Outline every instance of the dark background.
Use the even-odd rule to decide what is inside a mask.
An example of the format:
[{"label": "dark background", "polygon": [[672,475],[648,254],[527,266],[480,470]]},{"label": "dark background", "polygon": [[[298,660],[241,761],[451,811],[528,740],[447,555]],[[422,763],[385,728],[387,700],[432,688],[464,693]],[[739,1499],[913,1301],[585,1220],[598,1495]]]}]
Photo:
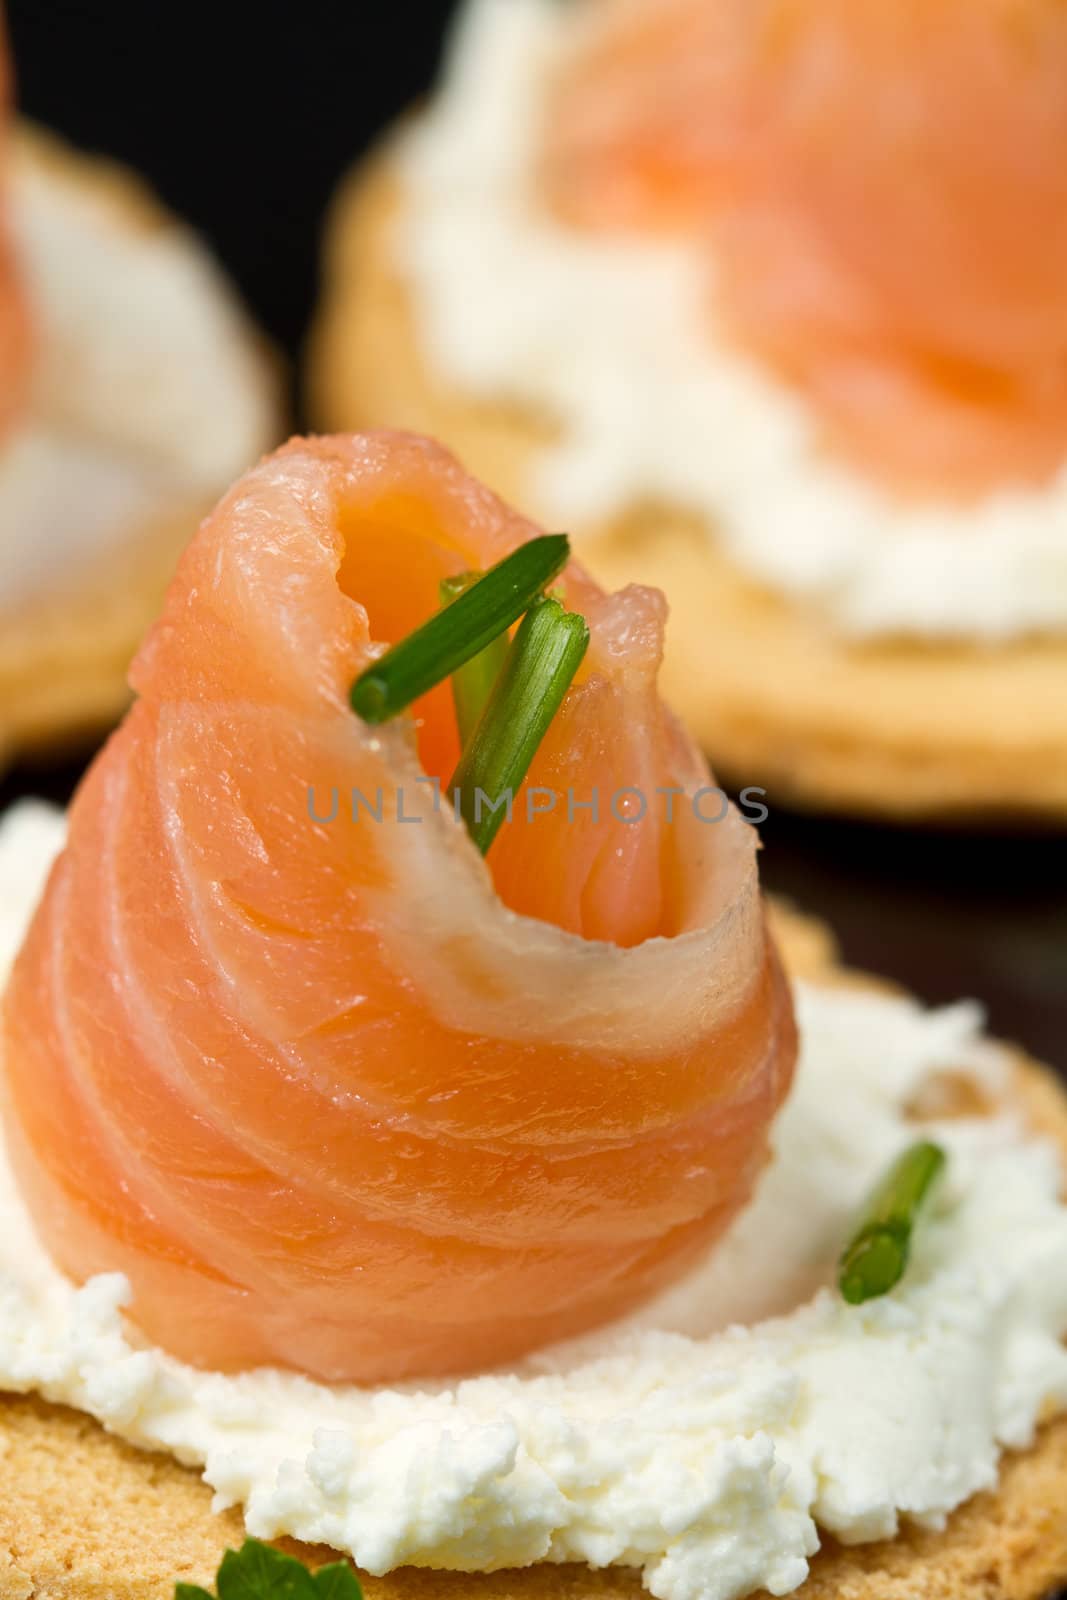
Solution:
[{"label": "dark background", "polygon": [[9,0],[6,7],[21,109],[87,148],[118,156],[146,174],[168,204],[202,230],[240,285],[259,320],[284,349],[296,353],[313,301],[320,227],[334,184],[347,165],[433,80],[453,0],[223,0],[170,4],[163,0]]},{"label": "dark background", "polygon": [[[333,185],[349,163],[432,81],[450,5],[441,0],[396,4],[348,0],[173,6],[115,0],[10,0],[8,11],[23,111],[71,136],[81,146],[116,155],[143,171],[173,208],[200,228],[235,277],[256,316],[297,368],[302,339],[315,298],[318,237]],[[895,976],[930,1001],[978,994],[989,1004],[993,1028],[1067,1071],[1067,844],[1051,835],[921,833],[789,816],[770,794],[771,819],[764,829],[766,882],[834,922],[850,961]],[[21,793],[45,792],[64,799],[77,777],[76,767],[20,772],[0,788],[0,806]]]}]

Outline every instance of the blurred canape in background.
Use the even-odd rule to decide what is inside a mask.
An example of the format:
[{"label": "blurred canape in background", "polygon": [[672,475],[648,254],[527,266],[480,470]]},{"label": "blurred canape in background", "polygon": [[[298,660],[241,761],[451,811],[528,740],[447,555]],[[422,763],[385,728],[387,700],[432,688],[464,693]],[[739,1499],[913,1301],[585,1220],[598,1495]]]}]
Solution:
[{"label": "blurred canape in background", "polygon": [[12,120],[10,66],[5,60],[0,205],[0,650],[0,769],[22,752],[52,751],[107,729],[129,700],[125,674],[135,647],[157,609],[178,554],[224,487],[276,440],[282,420],[279,369],[205,245],[162,207],[136,176],[118,164],[81,153],[42,129]]},{"label": "blurred canape in background", "polygon": [[939,821],[1067,818],[1067,165],[1067,12],[1049,0],[791,1],[770,6],[717,0],[468,0],[437,93],[348,178],[335,204],[309,380],[313,421],[326,427],[407,424],[447,439],[473,469],[543,522],[571,530],[591,568],[611,586],[632,577],[663,585],[673,607],[666,689],[730,781],[766,785],[776,801],[855,815]]}]

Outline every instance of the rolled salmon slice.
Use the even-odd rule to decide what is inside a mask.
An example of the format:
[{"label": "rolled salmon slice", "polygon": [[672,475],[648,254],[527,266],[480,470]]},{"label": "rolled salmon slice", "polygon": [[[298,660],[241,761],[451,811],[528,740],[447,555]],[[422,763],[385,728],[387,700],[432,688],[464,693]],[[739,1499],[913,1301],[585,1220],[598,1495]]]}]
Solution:
[{"label": "rolled salmon slice", "polygon": [[[371,729],[349,709],[349,686],[376,654],[434,612],[442,577],[491,565],[536,533],[429,441],[383,433],[293,442],[246,475],[200,529],[132,670],[139,700],[95,764],[72,807],[69,836],[12,977],[4,1008],[4,1067],[10,1143],[20,1181],[45,1244],[72,1277],[119,1269],[133,1285],[132,1318],[147,1337],[193,1363],[222,1370],[279,1363],[327,1380],[371,1382],[484,1368],[617,1316],[681,1273],[744,1204],[767,1155],[769,1126],[790,1082],[796,1046],[790,1001],[761,916],[753,833],[733,811],[714,825],[707,767],[654,693],[665,614],[659,595],[636,587],[608,598],[574,565],[560,579],[565,602],[589,619],[591,650],[486,862],[435,787],[447,781],[459,751],[447,685],[395,722]],[[671,791],[636,822],[634,793],[608,806],[621,788]],[[576,805],[543,806],[566,778]],[[577,805],[604,787],[602,821]]]},{"label": "rolled salmon slice", "polygon": [[574,9],[575,43],[546,126],[546,183],[551,200],[583,226],[684,233],[704,243],[713,261],[715,315],[809,395],[824,420],[828,442],[900,490],[973,495],[1006,480],[1041,481],[1062,464],[1067,448],[1067,10],[1056,0],[652,0],[588,0]]}]

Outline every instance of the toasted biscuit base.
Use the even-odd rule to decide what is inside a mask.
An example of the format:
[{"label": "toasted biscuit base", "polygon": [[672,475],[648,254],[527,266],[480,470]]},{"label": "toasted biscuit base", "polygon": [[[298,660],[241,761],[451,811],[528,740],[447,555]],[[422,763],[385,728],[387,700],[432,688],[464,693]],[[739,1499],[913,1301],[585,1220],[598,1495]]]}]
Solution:
[{"label": "toasted biscuit base", "polygon": [[[31,1397],[0,1400],[0,1600],[172,1600],[176,1579],[210,1587],[223,1549],[240,1544],[245,1534],[239,1512],[212,1515],[211,1492],[195,1474],[165,1457],[140,1452],[105,1434],[90,1418]],[[845,1548],[828,1540],[813,1559],[810,1577],[794,1594],[796,1600],[1041,1600],[1067,1578],[1067,1416],[1047,1425],[1027,1453],[1005,1456],[998,1490],[975,1497],[937,1534],[906,1528],[895,1541]],[[488,1575],[441,1573],[408,1569],[380,1579],[361,1576],[368,1600],[636,1600],[643,1592],[637,1574],[617,1569],[596,1573],[577,1566],[543,1566]],[[779,905],[771,919],[790,973],[826,983],[875,983],[836,966],[833,941],[822,925]],[[1067,1098],[1051,1073],[1019,1058],[1018,1093],[1032,1123],[1067,1149]],[[286,1542],[284,1546],[313,1564],[337,1557]]]},{"label": "toasted biscuit base", "polygon": [[[817,613],[754,583],[718,549],[700,520],[667,506],[639,506],[608,526],[579,528],[581,557],[611,587],[635,579],[664,587],[672,606],[664,681],[665,693],[709,751],[720,775],[737,785],[763,785],[775,802],[890,818],[1042,818],[1062,824],[1067,817],[1067,639],[1025,640],[990,648],[899,639],[849,642]],[[431,373],[421,351],[410,296],[395,263],[392,239],[403,195],[386,153],[348,178],[337,199],[327,241],[324,296],[310,351],[310,404],[315,424],[335,430],[388,424],[430,433],[454,448],[469,469],[521,507],[527,499],[532,457],[554,435],[551,421],[509,406],[474,402]]]},{"label": "toasted biscuit base", "polygon": [[[71,745],[117,722],[130,698],[125,675],[143,633],[157,613],[178,556],[218,496],[197,491],[179,495],[171,505],[71,575],[58,568],[51,586],[15,609],[0,613],[0,771],[20,753]],[[133,236],[173,226],[173,220],[136,176],[119,164],[79,153],[45,131],[23,125],[18,130],[15,146],[18,164],[48,174],[52,182],[96,193]],[[249,324],[244,338],[278,423],[259,445],[266,450],[281,432],[282,414],[278,362]]]}]

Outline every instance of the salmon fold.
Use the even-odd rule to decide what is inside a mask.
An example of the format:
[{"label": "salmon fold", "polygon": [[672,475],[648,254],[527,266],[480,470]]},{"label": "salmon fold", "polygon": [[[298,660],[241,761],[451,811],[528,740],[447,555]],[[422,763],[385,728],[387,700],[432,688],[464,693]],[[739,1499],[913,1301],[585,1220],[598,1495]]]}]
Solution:
[{"label": "salmon fold", "polygon": [[747,1199],[768,1153],[768,1129],[789,1085],[796,1045],[790,998],[762,917],[753,830],[716,798],[706,766],[655,692],[666,610],[658,593],[637,586],[607,597],[573,564],[559,582],[564,603],[587,616],[591,649],[486,862],[448,804],[447,781],[460,751],[447,683],[384,728],[366,727],[349,707],[349,687],[364,666],[437,609],[442,578],[487,567],[537,533],[428,440],[382,433],[291,442],[236,484],[191,543],[131,674],[138,700],[89,773],[71,809],[69,836],[16,964],[5,1000],[3,1062],[10,1157],[44,1244],[72,1278],[119,1270],[131,1282],[130,1318],[146,1337],[191,1363],[221,1371],[280,1364],[328,1381],[379,1382],[486,1368],[618,1316],[664,1287],[707,1250]]}]

